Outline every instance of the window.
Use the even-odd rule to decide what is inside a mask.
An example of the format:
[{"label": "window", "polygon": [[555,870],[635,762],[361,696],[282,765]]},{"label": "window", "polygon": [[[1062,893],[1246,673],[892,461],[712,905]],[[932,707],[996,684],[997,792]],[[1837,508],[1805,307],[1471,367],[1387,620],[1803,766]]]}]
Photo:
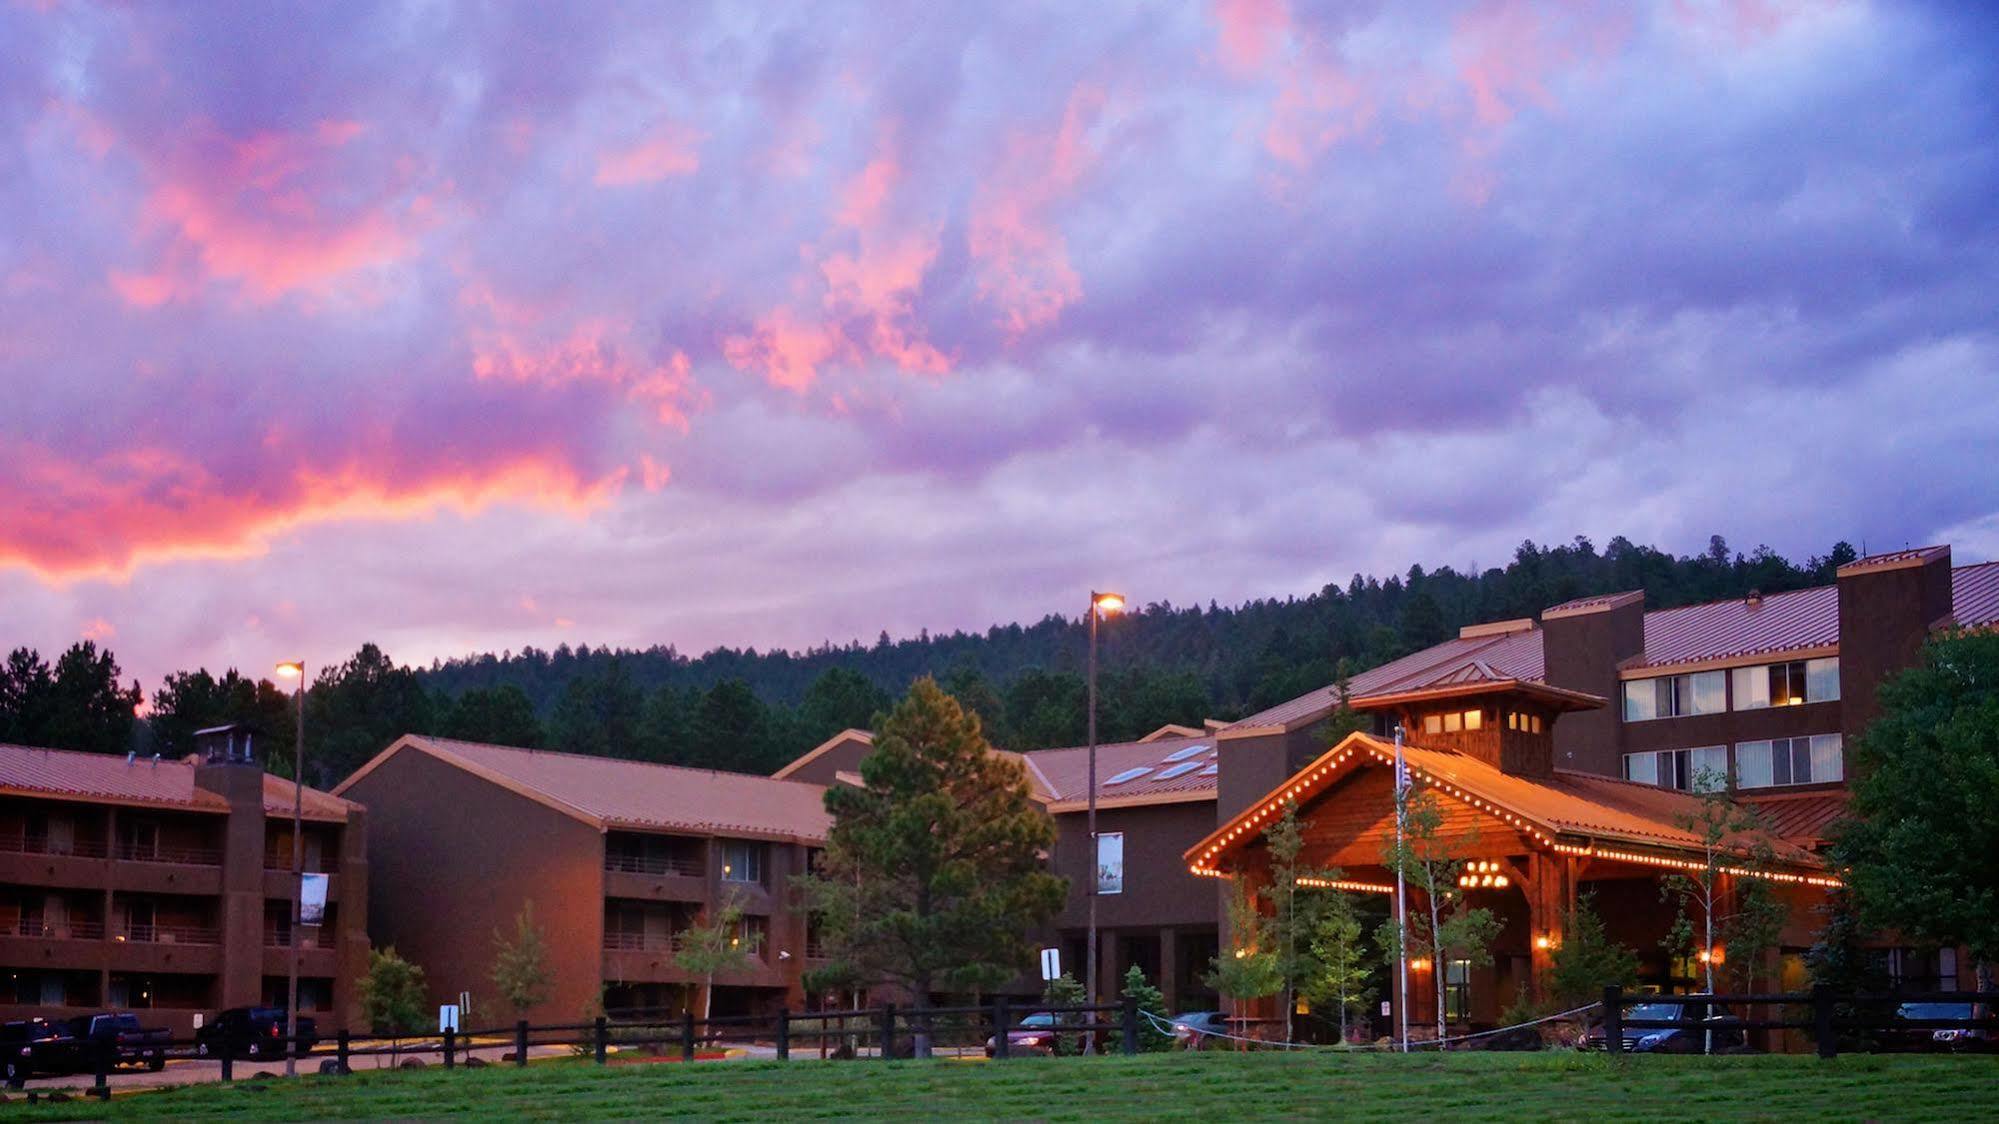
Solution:
[{"label": "window", "polygon": [[1151,772],[1151,766],[1126,769],[1104,781],[1105,785],[1114,785],[1126,783],[1144,776]]},{"label": "window", "polygon": [[1685,791],[1706,790],[1705,786],[1726,787],[1727,751],[1725,745],[1687,749],[1652,751],[1624,755],[1624,776],[1626,780]]},{"label": "window", "polygon": [[1470,1020],[1470,959],[1451,959],[1448,963],[1446,979],[1446,1005],[1449,1018],[1460,1021]]},{"label": "window", "polygon": [[1738,786],[1745,788],[1835,782],[1843,779],[1843,738],[1838,734],[1744,742],[1736,744],[1736,777]]},{"label": "window", "polygon": [[1123,833],[1100,833],[1097,838],[1097,893],[1101,895],[1122,894],[1124,869],[1123,858]]},{"label": "window", "polygon": [[1624,721],[1631,722],[1671,717],[1719,713],[1726,709],[1726,672],[1712,671],[1630,680],[1623,684]]},{"label": "window", "polygon": [[1745,710],[1839,700],[1839,666],[1837,657],[1815,659],[1739,668],[1733,670],[1734,710]]},{"label": "window", "polygon": [[1509,711],[1506,716],[1508,729],[1523,732],[1538,734],[1542,732],[1542,720],[1539,715],[1516,711]]},{"label": "window", "polygon": [[1481,709],[1466,711],[1424,715],[1424,732],[1429,734],[1458,732],[1481,729],[1483,716]]},{"label": "window", "polygon": [[723,847],[722,881],[740,883],[762,883],[764,879],[764,844],[748,841],[726,841]]}]

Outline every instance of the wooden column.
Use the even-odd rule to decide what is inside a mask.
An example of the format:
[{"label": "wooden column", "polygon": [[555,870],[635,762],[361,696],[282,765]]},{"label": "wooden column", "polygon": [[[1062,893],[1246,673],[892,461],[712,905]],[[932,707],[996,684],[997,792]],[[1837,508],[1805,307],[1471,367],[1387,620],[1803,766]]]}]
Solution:
[{"label": "wooden column", "polygon": [[1538,1002],[1547,998],[1547,974],[1552,966],[1553,948],[1562,939],[1561,926],[1562,912],[1571,892],[1568,860],[1537,852],[1530,853],[1528,867],[1531,881],[1526,894],[1529,906],[1529,946],[1532,995]]},{"label": "wooden column", "polygon": [[1179,978],[1179,950],[1176,930],[1170,927],[1162,927],[1159,931],[1159,978],[1156,982],[1161,990],[1164,1003],[1168,1012],[1175,1012],[1181,1010],[1178,990]]}]

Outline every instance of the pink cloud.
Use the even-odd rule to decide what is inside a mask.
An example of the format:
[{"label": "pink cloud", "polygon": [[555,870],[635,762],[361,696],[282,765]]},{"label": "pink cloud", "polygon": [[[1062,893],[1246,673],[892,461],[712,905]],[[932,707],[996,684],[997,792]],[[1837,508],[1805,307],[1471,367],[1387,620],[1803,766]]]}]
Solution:
[{"label": "pink cloud", "polygon": [[658,127],[645,137],[628,146],[608,151],[599,156],[593,182],[599,186],[624,186],[656,182],[667,178],[691,174],[700,167],[699,145],[703,135],[687,126],[669,123]]},{"label": "pink cloud", "polygon": [[830,229],[818,245],[805,247],[803,253],[817,275],[800,279],[803,288],[820,294],[818,309],[806,313],[784,304],[758,317],[751,331],[724,339],[724,356],[740,370],[758,369],[772,384],[800,393],[810,388],[827,362],[854,362],[867,355],[883,358],[909,373],[940,374],[951,370],[952,358],[926,340],[916,322],[914,301],[940,249],[941,232],[938,222],[889,206],[903,178],[892,132],[888,130],[868,164],[842,187]]},{"label": "pink cloud", "polygon": [[108,280],[114,292],[127,304],[140,309],[156,308],[170,301],[187,297],[193,289],[183,280],[165,272],[154,274],[131,273],[115,269],[110,272]]},{"label": "pink cloud", "polygon": [[664,361],[649,360],[630,319],[604,314],[575,317],[557,301],[538,305],[500,296],[488,285],[476,282],[461,293],[460,304],[468,310],[467,336],[473,351],[472,372],[479,379],[555,389],[579,382],[601,384],[621,390],[628,400],[643,404],[657,422],[686,429],[688,408],[696,399],[688,355],[676,349]]},{"label": "pink cloud", "polygon": [[84,624],[81,630],[81,635],[86,639],[102,643],[116,638],[118,629],[101,616],[92,618]]},{"label": "pink cloud", "polygon": [[88,457],[17,443],[5,468],[22,484],[0,538],[0,565],[19,564],[52,581],[88,576],[125,578],[139,565],[168,560],[254,557],[272,538],[304,525],[348,519],[403,520],[449,509],[469,513],[504,502],[581,516],[602,507],[624,482],[626,469],[589,477],[552,449],[493,452],[486,462],[398,464],[396,456],[358,452],[328,468],[296,452],[261,466],[247,479],[232,479],[173,449],[150,444]]},{"label": "pink cloud", "polygon": [[1284,0],[1216,0],[1213,10],[1219,29],[1220,57],[1225,67],[1235,74],[1244,75],[1261,72],[1270,61],[1290,26],[1290,11]]},{"label": "pink cloud", "polygon": [[1331,52],[1314,42],[1307,45],[1298,63],[1286,69],[1263,136],[1264,148],[1274,158],[1302,170],[1339,143],[1370,134],[1379,113],[1372,90]]},{"label": "pink cloud", "polygon": [[1001,166],[987,181],[972,209],[968,246],[978,266],[979,296],[999,307],[1001,325],[1015,338],[1055,320],[1063,309],[1083,296],[1081,282],[1069,259],[1066,240],[1056,226],[1052,212],[1077,186],[1095,157],[1086,134],[1107,103],[1102,89],[1079,85],[1067,99],[1061,124],[1052,134],[1017,133],[1009,140]]},{"label": "pink cloud", "polygon": [[[391,166],[390,184],[369,186],[378,177],[382,153],[345,154],[368,130],[356,121],[328,120],[295,132],[268,131],[233,139],[202,125],[190,129],[187,147],[163,158],[142,157],[155,180],[141,211],[147,225],[175,236],[167,260],[200,267],[207,276],[240,282],[254,300],[268,301],[298,290],[315,290],[364,269],[397,261],[413,248],[415,229],[426,216],[421,197],[405,199],[400,182],[413,168],[407,161]],[[141,299],[161,293],[157,285],[127,289]]]}]

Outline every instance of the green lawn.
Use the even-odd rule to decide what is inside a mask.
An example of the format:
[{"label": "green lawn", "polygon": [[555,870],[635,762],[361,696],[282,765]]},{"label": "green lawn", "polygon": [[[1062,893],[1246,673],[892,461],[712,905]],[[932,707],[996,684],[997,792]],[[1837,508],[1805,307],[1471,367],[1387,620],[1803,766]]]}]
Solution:
[{"label": "green lawn", "polygon": [[0,1121],[140,1117],[282,1119],[478,1116],[551,1119],[661,1117],[703,1120],[898,1118],[997,1118],[1063,1120],[1164,1119],[1226,1120],[1336,1116],[1465,1119],[1991,1119],[1999,1112],[1999,1057],[1851,1056],[1828,1062],[1801,1056],[1617,1059],[1562,1051],[1536,1054],[1379,1055],[1178,1053],[1128,1058],[1018,1059],[1007,1062],[728,1062],[598,1067],[586,1064],[474,1070],[368,1071],[345,1078],[323,1077],[184,1087],[118,1096],[109,1106],[86,1100],[30,1107],[18,1096],[0,1110]]}]

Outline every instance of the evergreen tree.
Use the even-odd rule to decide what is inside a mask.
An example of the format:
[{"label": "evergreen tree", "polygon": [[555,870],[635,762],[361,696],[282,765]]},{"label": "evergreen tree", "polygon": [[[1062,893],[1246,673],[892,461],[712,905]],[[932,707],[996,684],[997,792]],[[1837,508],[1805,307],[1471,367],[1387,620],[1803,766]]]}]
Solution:
[{"label": "evergreen tree", "polygon": [[645,699],[621,660],[613,659],[598,673],[585,675],[571,681],[551,718],[551,731],[556,747],[566,752],[629,759],[648,759],[640,733]]},{"label": "evergreen tree", "polygon": [[307,697],[307,783],[328,788],[404,735],[432,733],[432,702],[413,672],[398,665],[376,645],[367,642],[346,662],[320,671]]},{"label": "evergreen tree", "polygon": [[1600,998],[1604,987],[1614,985],[1633,989],[1638,983],[1639,957],[1635,950],[1610,939],[1589,895],[1583,895],[1564,915],[1561,943],[1551,952],[1548,983],[1553,999],[1564,1009],[1582,1006]]},{"label": "evergreen tree", "polygon": [[1320,907],[1314,911],[1307,936],[1309,960],[1299,988],[1315,1009],[1333,1008],[1341,1042],[1349,1040],[1348,1021],[1351,1014],[1365,1007],[1372,997],[1373,962],[1364,937],[1364,927],[1352,895],[1335,889],[1323,893]]},{"label": "evergreen tree", "polygon": [[545,735],[530,698],[514,684],[502,684],[495,687],[470,689],[441,706],[436,730],[441,736],[467,741],[524,748],[541,748]]},{"label": "evergreen tree", "polygon": [[198,729],[243,722],[263,733],[268,754],[289,762],[296,698],[268,679],[249,679],[232,668],[218,679],[205,669],[168,674],[154,692],[152,711],[147,721],[155,751],[173,759],[195,752],[194,733]]},{"label": "evergreen tree", "polygon": [[1042,855],[1055,843],[1054,823],[1035,800],[1020,762],[991,752],[972,718],[930,678],[923,678],[886,717],[860,770],[862,785],[829,787],[824,800],[833,821],[820,870],[799,880],[809,902],[823,920],[832,958],[850,963],[861,979],[898,984],[919,1004],[936,990],[996,987],[1025,967],[1031,954],[1030,934],[1053,918],[1066,895],[1066,882],[1046,871]]},{"label": "evergreen tree", "polygon": [[1138,1026],[1138,1042],[1140,1050],[1146,1052],[1158,1052],[1172,1049],[1176,1038],[1170,1029],[1163,992],[1148,981],[1142,968],[1135,964],[1129,967],[1124,977],[1120,998],[1133,1000],[1141,1013]]},{"label": "evergreen tree", "polygon": [[798,709],[799,735],[801,741],[817,744],[845,729],[872,729],[876,717],[889,708],[891,701],[885,692],[864,676],[853,670],[835,666],[822,673],[807,691]]},{"label": "evergreen tree", "polygon": [[1979,991],[1991,988],[1993,960],[1999,956],[1999,870],[1991,860],[1999,851],[1999,632],[1954,634],[1928,643],[1918,665],[1889,678],[1880,688],[1880,714],[1851,746],[1852,819],[1844,825],[1833,849],[1834,862],[1849,869],[1847,880],[1862,919],[1876,928],[1891,929],[1926,945],[1965,946],[1976,966]]},{"label": "evergreen tree", "polygon": [[771,712],[742,679],[729,679],[715,685],[703,696],[693,714],[690,725],[691,749],[698,757],[689,763],[711,768],[765,774],[784,764],[785,752],[771,741]]},{"label": "evergreen tree", "polygon": [[0,668],[0,743],[51,748],[51,724],[56,705],[55,683],[52,669],[36,650],[23,647],[9,652],[4,668]]}]

